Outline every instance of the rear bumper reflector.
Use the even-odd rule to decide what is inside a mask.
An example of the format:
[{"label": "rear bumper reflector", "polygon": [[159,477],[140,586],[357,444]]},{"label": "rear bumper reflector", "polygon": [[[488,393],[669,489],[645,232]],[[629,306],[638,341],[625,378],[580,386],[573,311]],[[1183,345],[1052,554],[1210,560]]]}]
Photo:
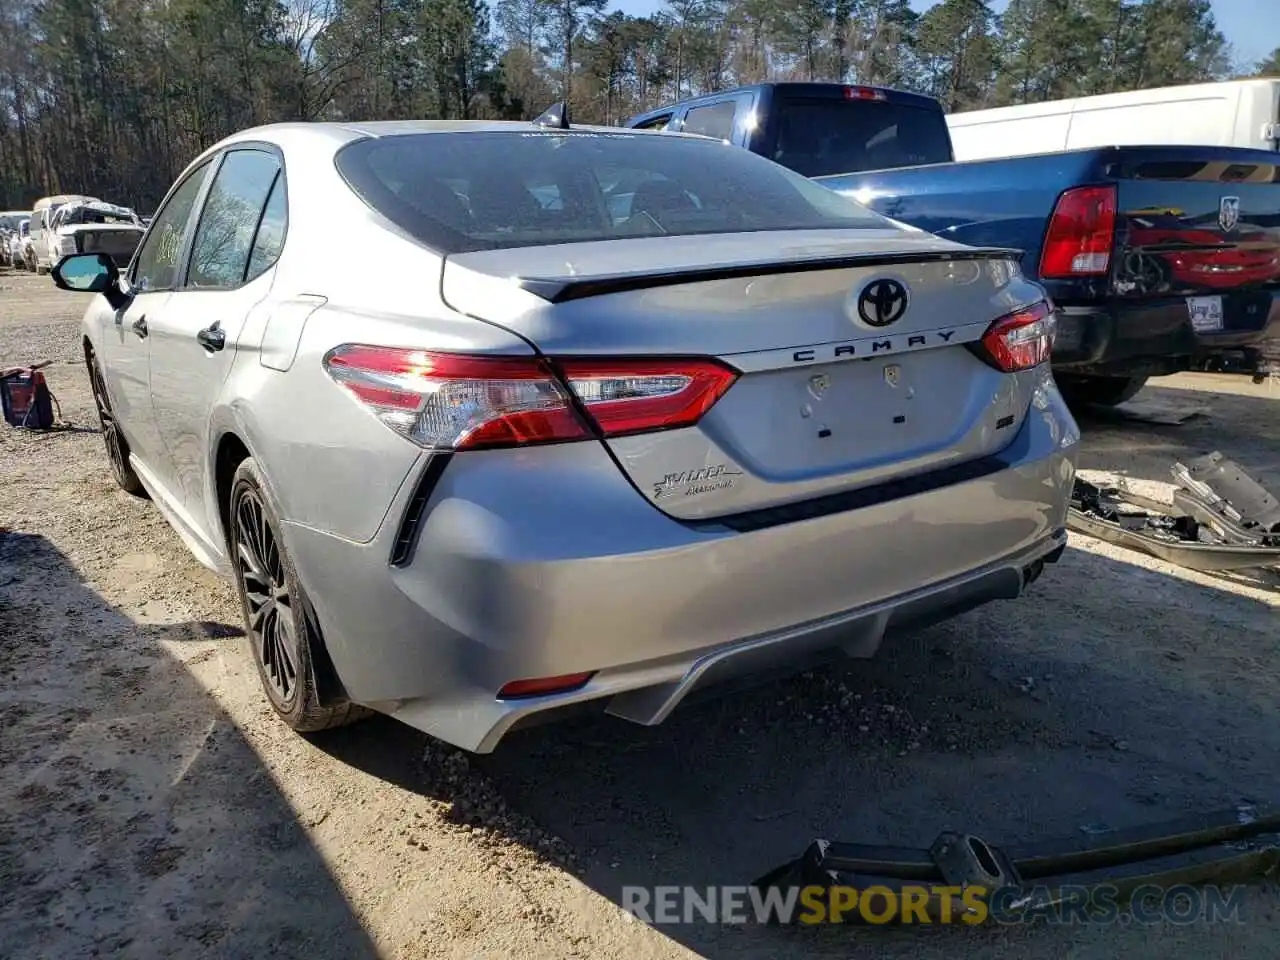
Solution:
[{"label": "rear bumper reflector", "polygon": [[498,691],[497,698],[501,700],[565,693],[582,687],[590,680],[594,672],[572,674],[513,681],[506,684]]}]

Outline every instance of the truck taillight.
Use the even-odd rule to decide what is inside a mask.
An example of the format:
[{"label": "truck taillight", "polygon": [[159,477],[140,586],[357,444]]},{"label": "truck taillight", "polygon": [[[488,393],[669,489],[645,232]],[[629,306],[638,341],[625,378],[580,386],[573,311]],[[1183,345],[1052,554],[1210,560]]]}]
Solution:
[{"label": "truck taillight", "polygon": [[415,443],[433,450],[462,450],[572,441],[668,429],[695,424],[733,383],[739,373],[716,360],[699,358],[545,359],[532,357],[474,356],[355,344],[335,348],[323,359],[327,373],[372,411],[384,424]]},{"label": "truck taillight", "polygon": [[1064,278],[1107,275],[1114,238],[1116,209],[1116,191],[1114,186],[1091,186],[1069,189],[1059,197],[1047,229],[1041,255],[1039,275],[1043,278]]},{"label": "truck taillight", "polygon": [[884,90],[876,88],[864,86],[845,86],[843,89],[844,98],[850,100],[864,100],[885,101],[887,96]]},{"label": "truck taillight", "polygon": [[984,359],[1001,371],[1012,373],[1032,368],[1048,360],[1050,356],[1055,332],[1055,319],[1051,305],[1043,300],[994,321],[980,340],[980,349]]}]

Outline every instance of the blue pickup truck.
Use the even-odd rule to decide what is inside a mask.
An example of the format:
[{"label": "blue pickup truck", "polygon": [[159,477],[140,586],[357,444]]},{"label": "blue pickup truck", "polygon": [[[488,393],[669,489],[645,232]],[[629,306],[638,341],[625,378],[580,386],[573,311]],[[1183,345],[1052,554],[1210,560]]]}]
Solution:
[{"label": "blue pickup truck", "polygon": [[1223,357],[1261,372],[1267,362],[1260,345],[1280,332],[1280,153],[1211,146],[1112,147],[956,164],[943,111],[933,98],[881,88],[812,83],[773,83],[741,88],[673,104],[630,119],[625,126],[690,132],[720,138],[776,161],[896,220],[962,243],[1020,249],[1023,271],[1047,289],[1061,311],[1052,361],[1060,387],[1072,400],[1113,405],[1133,397],[1149,377],[1181,371]]}]

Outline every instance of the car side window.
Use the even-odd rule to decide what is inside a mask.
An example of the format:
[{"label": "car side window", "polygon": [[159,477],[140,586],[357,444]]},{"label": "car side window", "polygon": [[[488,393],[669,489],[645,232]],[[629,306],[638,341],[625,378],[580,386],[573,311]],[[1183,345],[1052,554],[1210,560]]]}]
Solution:
[{"label": "car side window", "polygon": [[663,131],[667,129],[672,119],[672,114],[668,113],[659,117],[653,118],[643,123],[637,125],[635,129],[643,129]]},{"label": "car side window", "polygon": [[185,287],[192,289],[232,289],[244,282],[260,221],[280,167],[280,161],[272,154],[261,150],[240,149],[228,152],[215,176],[196,229]]},{"label": "car side window", "polygon": [[688,110],[681,132],[699,134],[725,140],[732,139],[733,125],[738,103],[734,100],[726,100],[704,106],[694,107]]},{"label": "car side window", "polygon": [[193,210],[210,164],[207,160],[189,176],[172,195],[167,204],[158,211],[135,260],[130,284],[139,292],[154,292],[172,289],[175,285],[179,263]]},{"label": "car side window", "polygon": [[254,241],[245,277],[246,284],[274,265],[282,250],[287,226],[287,208],[285,175],[281,170],[276,177],[266,204]]}]

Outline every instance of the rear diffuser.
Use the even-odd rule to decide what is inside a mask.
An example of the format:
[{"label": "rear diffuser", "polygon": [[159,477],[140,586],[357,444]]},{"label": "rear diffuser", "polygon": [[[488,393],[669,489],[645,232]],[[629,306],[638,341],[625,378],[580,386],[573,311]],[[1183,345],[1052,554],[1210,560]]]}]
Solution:
[{"label": "rear diffuser", "polygon": [[1116,487],[1100,487],[1077,477],[1066,526],[1080,533],[1184,567],[1202,571],[1227,571],[1280,565],[1280,502],[1237,464],[1215,452],[1184,465],[1176,462],[1171,470],[1177,485],[1171,503],[1153,500]]},{"label": "rear diffuser", "polygon": [[[1246,806],[1142,827],[1000,847],[972,834],[944,832],[928,850],[816,840],[797,858],[758,878],[752,885],[766,895],[772,890],[819,888],[824,899],[840,888],[903,898],[908,891],[930,891],[925,907],[932,918],[946,920],[964,917],[1010,922],[1086,902],[1092,894],[1105,888],[1111,903],[1122,904],[1144,886],[1166,890],[1177,886],[1265,879],[1280,867],[1280,809]],[[974,910],[979,899],[986,909]]]}]

